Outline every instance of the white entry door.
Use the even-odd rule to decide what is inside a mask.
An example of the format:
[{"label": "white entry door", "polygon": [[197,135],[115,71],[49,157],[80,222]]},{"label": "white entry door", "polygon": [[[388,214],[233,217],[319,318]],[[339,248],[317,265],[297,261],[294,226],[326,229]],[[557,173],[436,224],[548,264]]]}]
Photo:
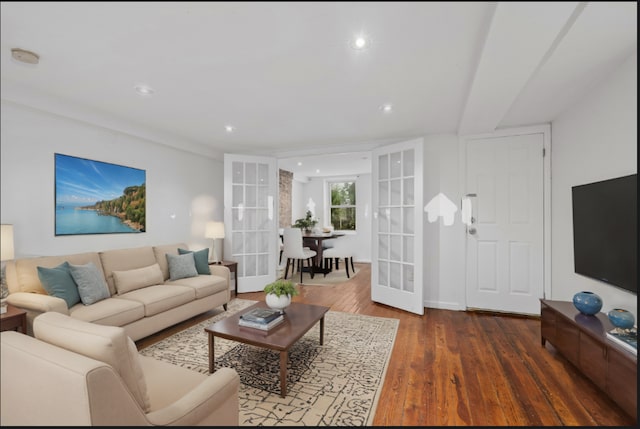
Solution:
[{"label": "white entry door", "polygon": [[372,180],[372,202],[373,208],[372,231],[372,251],[371,296],[373,301],[381,303],[422,315],[424,311],[422,275],[422,264],[423,242],[422,225],[423,221],[422,198],[422,163],[423,143],[422,138],[410,141],[386,146],[373,151]]},{"label": "white entry door", "polygon": [[230,255],[229,259],[237,261],[238,293],[262,291],[265,285],[275,280],[278,253],[277,216],[277,206],[278,178],[275,158],[224,154],[224,220],[225,226],[224,255]]},{"label": "white entry door", "polygon": [[487,138],[469,139],[466,146],[466,191],[471,201],[471,225],[466,226],[467,256],[466,287],[467,308],[473,308],[527,314],[539,314],[540,308],[539,300],[544,293],[543,240],[544,199],[543,194],[543,153],[544,133],[527,134]]}]

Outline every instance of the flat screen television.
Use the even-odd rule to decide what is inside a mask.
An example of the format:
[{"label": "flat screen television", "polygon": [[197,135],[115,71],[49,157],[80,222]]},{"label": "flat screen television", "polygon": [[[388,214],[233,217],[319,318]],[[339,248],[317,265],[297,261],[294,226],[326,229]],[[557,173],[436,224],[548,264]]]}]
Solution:
[{"label": "flat screen television", "polygon": [[573,227],[574,269],[576,273],[604,282],[637,294],[637,272],[638,268],[637,239],[637,174],[626,176],[572,187]]}]

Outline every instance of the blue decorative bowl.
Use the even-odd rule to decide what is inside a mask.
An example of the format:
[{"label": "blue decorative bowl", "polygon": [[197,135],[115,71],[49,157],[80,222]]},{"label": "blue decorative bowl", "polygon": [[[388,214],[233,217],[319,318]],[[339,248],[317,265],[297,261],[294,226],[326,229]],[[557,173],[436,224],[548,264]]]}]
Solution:
[{"label": "blue decorative bowl", "polygon": [[594,315],[598,313],[601,309],[603,305],[602,299],[596,294],[592,292],[587,291],[583,291],[575,294],[573,298],[573,303],[576,308],[582,313],[586,315]]},{"label": "blue decorative bowl", "polygon": [[618,308],[614,308],[608,312],[608,317],[612,324],[616,327],[624,329],[628,329],[633,327],[635,322],[634,315],[630,312],[626,310]]}]

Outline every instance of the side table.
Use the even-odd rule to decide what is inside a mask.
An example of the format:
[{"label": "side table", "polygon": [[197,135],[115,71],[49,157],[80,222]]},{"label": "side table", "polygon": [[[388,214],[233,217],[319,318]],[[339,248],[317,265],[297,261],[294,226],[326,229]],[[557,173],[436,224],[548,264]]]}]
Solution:
[{"label": "side table", "polygon": [[0,331],[4,331],[15,330],[19,329],[23,334],[27,334],[27,326],[26,311],[18,308],[11,305],[7,305],[7,311],[0,315]]},{"label": "side table", "polygon": [[234,261],[226,260],[224,260],[219,263],[211,262],[209,262],[209,265],[222,265],[228,268],[229,268],[230,272],[235,274],[234,275],[235,279],[235,284],[234,293],[237,297],[238,283],[238,275],[237,273],[238,263]]}]

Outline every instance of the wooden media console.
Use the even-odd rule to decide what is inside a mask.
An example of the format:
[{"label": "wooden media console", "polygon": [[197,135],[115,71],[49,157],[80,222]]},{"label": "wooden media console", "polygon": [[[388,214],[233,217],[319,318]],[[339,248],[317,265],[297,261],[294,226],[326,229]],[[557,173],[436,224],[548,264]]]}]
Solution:
[{"label": "wooden media console", "polygon": [[637,356],[606,338],[606,332],[614,328],[606,314],[602,313],[592,316],[581,314],[575,307],[572,302],[556,301],[541,299],[541,342],[544,347],[547,340],[567,359],[633,418],[637,420]]}]

